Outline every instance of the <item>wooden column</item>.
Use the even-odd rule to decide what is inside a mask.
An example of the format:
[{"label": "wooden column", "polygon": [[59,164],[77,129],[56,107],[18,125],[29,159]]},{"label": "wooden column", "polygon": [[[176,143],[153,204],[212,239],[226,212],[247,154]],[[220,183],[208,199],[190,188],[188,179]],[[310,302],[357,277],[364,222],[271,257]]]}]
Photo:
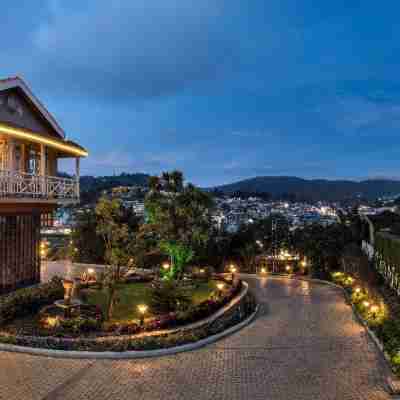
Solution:
[{"label": "wooden column", "polygon": [[8,142],[8,169],[11,171],[15,171],[16,167],[16,161],[15,150],[16,144],[14,139],[9,139]]},{"label": "wooden column", "polygon": [[46,196],[47,192],[46,167],[46,147],[43,143],[40,146],[40,174],[42,183],[41,187],[42,185],[41,191],[43,196]]}]

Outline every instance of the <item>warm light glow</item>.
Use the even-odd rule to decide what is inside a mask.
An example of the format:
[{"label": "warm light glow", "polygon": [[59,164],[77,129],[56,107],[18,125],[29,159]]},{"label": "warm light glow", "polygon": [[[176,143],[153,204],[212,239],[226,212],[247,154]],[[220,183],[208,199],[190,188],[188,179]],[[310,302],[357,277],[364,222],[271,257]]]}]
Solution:
[{"label": "warm light glow", "polygon": [[59,322],[57,317],[47,317],[46,319],[46,323],[49,327],[53,327],[52,328],[57,326]]},{"label": "warm light glow", "polygon": [[266,269],[267,268],[262,268],[261,271],[262,274],[265,274],[267,272]]},{"label": "warm light glow", "polygon": [[233,273],[237,272],[236,271],[236,267],[233,265],[230,266],[230,271]]},{"label": "warm light glow", "polygon": [[370,305],[371,304],[367,301],[364,301],[363,303],[364,307],[368,308]]},{"label": "warm light glow", "polygon": [[205,273],[205,269],[202,268],[198,271],[202,274]]},{"label": "warm light glow", "polygon": [[372,305],[370,309],[372,313],[376,313],[378,311],[379,307],[375,305]]},{"label": "warm light glow", "polygon": [[221,291],[222,291],[224,287],[224,283],[220,282],[221,283],[217,283],[217,285],[216,285],[218,290]]},{"label": "warm light glow", "polygon": [[162,267],[164,270],[168,270],[170,268],[170,264],[168,263],[164,263],[162,266]]},{"label": "warm light glow", "polygon": [[138,309],[141,314],[145,314],[148,309],[148,306],[143,304],[139,305],[138,304]]},{"label": "warm light glow", "polygon": [[72,154],[76,156],[87,157],[89,152],[69,144],[63,143],[54,139],[48,138],[24,129],[16,128],[0,123],[0,132],[6,134],[22,139],[26,139],[35,142],[47,145]]},{"label": "warm light glow", "polygon": [[355,290],[355,293],[359,294],[361,292],[361,288],[359,287],[358,286]]},{"label": "warm light glow", "polygon": [[291,268],[288,264],[286,267],[286,271],[290,271],[291,269]]},{"label": "warm light glow", "polygon": [[87,273],[91,275],[95,273],[95,270],[92,268],[88,268],[87,272],[89,272]]},{"label": "warm light glow", "polygon": [[43,258],[44,256],[45,258],[46,252],[43,248],[40,252],[40,254]]},{"label": "warm light glow", "polygon": [[306,261],[304,259],[301,263],[302,267],[306,267],[307,265]]}]

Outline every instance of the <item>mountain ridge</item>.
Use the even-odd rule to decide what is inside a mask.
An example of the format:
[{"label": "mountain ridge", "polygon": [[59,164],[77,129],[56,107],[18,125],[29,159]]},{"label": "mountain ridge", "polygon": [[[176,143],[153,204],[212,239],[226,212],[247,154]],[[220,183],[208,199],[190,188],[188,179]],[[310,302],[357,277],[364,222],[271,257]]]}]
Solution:
[{"label": "mountain ridge", "polygon": [[371,178],[359,181],[343,179],[333,180],[320,178],[316,179],[307,179],[294,176],[257,176],[259,177],[250,178],[227,184],[216,186],[209,189],[217,190],[226,194],[231,194],[237,192],[259,193],[262,194],[268,193],[273,197],[282,197],[289,195],[298,199],[336,201],[361,197],[369,200],[384,196],[392,196],[400,194],[400,181],[391,179],[377,178]]}]

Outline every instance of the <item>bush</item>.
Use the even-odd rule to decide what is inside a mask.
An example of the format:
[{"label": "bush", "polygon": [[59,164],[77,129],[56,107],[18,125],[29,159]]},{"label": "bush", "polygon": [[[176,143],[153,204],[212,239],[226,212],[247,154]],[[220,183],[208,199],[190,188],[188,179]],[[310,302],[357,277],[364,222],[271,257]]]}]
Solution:
[{"label": "bush", "polygon": [[64,295],[64,291],[61,279],[56,277],[48,283],[33,287],[24,288],[0,297],[0,326],[14,319],[22,317],[36,313],[42,307],[50,304],[59,299],[62,299]]},{"label": "bush", "polygon": [[153,284],[150,293],[150,305],[151,309],[157,312],[170,312],[178,310],[184,310],[188,308],[191,302],[190,298],[184,289],[172,281],[162,281]]}]

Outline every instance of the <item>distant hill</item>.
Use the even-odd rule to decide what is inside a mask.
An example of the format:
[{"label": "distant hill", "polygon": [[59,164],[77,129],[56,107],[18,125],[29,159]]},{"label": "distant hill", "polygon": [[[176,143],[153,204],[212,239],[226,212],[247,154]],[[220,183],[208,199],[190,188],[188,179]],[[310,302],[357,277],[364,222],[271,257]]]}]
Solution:
[{"label": "distant hill", "polygon": [[140,186],[147,186],[149,175],[142,173],[135,173],[133,174],[123,173],[119,175],[107,176],[92,177],[94,176],[81,176],[80,181],[80,185],[81,191],[104,190],[110,189],[114,187],[121,186],[131,186],[135,185]]},{"label": "distant hill", "polygon": [[298,200],[310,200],[315,201],[319,200],[334,201],[353,199],[359,197],[372,200],[382,196],[391,196],[400,194],[400,181],[393,180],[377,179],[365,180],[360,182],[347,180],[331,180],[319,179],[309,180],[296,177],[284,176],[264,176],[244,180],[233,183],[220,186],[213,188],[226,194],[231,194],[237,192],[264,193],[268,193],[275,198],[280,198],[284,197],[291,198]]},{"label": "distant hill", "polygon": [[131,174],[123,173],[119,175],[94,177],[92,176],[84,176],[80,177],[81,203],[83,204],[95,202],[104,190],[108,190],[120,186],[136,186],[147,187],[149,175],[142,173],[137,173]]}]

